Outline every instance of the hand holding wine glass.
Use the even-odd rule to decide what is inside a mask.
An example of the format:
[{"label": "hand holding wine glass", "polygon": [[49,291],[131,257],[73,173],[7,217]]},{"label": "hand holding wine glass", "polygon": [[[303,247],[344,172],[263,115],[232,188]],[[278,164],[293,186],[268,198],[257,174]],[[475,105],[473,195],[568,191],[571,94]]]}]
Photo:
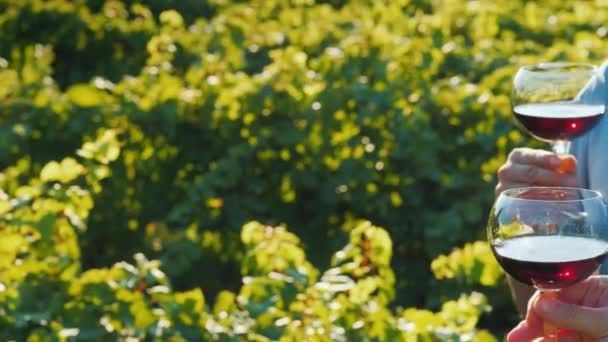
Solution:
[{"label": "hand holding wine glass", "polygon": [[525,187],[530,185],[543,186],[578,187],[578,180],[576,176],[576,168],[577,162],[575,157],[570,155],[557,155],[552,152],[543,150],[524,147],[525,148],[515,148],[509,155],[506,162],[500,167],[497,173],[497,177],[498,181],[495,190],[496,196],[502,192],[509,189]]},{"label": "hand holding wine glass", "polygon": [[[569,341],[608,341],[608,291],[608,276],[594,276],[561,291],[556,299],[540,296],[540,292],[533,296],[529,303],[526,320],[522,322],[507,335],[508,342],[524,342],[542,340],[543,334],[543,322],[548,322],[570,330],[566,334]],[[566,337],[560,334],[560,338],[565,339]]]},{"label": "hand holding wine glass", "polygon": [[[608,252],[608,238],[607,233],[608,215],[602,194],[591,190],[571,188],[547,187],[534,187],[513,189],[502,192],[497,198],[490,214],[488,229],[488,238],[493,251],[499,263],[510,276],[519,281],[546,292],[555,292],[584,280],[597,270]],[[547,327],[546,333],[553,333],[555,329]]]}]

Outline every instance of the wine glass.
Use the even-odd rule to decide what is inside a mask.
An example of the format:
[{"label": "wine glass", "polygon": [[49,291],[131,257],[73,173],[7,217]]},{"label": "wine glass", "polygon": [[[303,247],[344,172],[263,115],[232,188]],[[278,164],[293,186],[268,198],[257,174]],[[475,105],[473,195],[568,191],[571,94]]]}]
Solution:
[{"label": "wine glass", "polygon": [[[490,214],[487,230],[489,243],[498,262],[509,275],[520,282],[533,286],[542,292],[554,292],[583,280],[596,271],[603,262],[608,251],[608,213],[602,194],[596,191],[576,188],[544,187],[531,187],[507,190],[498,195]],[[545,335],[556,334],[556,328],[545,325]]]},{"label": "wine glass", "polygon": [[535,138],[550,143],[554,152],[561,155],[568,154],[571,140],[583,134],[595,125],[605,110],[604,99],[596,96],[582,101],[582,96],[586,88],[602,81],[602,75],[594,65],[583,63],[575,63],[557,62],[555,63],[542,63],[524,66],[519,69],[514,78],[511,98],[513,113],[518,123]]}]

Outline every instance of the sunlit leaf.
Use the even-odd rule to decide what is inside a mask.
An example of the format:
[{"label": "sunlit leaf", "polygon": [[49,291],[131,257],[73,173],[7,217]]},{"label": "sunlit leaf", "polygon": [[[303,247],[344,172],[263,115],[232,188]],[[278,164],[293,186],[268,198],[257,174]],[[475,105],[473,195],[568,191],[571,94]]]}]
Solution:
[{"label": "sunlit leaf", "polygon": [[71,87],[67,90],[66,95],[69,99],[71,101],[77,105],[83,107],[93,107],[103,105],[108,103],[109,97],[104,93],[91,85],[87,85],[79,84]]},{"label": "sunlit leaf", "polygon": [[44,166],[40,174],[40,179],[46,182],[57,180],[63,183],[67,183],[73,180],[81,175],[84,171],[84,167],[71,157],[67,157],[60,162],[59,163],[54,161],[50,162]]}]

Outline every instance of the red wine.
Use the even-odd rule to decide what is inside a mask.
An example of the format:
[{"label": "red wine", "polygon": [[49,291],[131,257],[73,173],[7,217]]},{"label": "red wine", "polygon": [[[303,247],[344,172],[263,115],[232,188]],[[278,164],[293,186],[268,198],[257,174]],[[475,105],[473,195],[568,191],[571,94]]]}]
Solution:
[{"label": "red wine", "polygon": [[576,103],[556,102],[551,103],[534,103],[517,105],[513,109],[514,115],[530,134],[541,140],[549,141],[558,140],[571,140],[584,133],[595,125],[604,112],[604,105],[593,105]]},{"label": "red wine", "polygon": [[608,252],[608,242],[592,238],[573,236],[547,235],[527,235],[506,240],[491,246],[498,261],[506,272],[519,281],[536,287],[540,289],[558,289],[572,285],[588,277],[600,266]]}]

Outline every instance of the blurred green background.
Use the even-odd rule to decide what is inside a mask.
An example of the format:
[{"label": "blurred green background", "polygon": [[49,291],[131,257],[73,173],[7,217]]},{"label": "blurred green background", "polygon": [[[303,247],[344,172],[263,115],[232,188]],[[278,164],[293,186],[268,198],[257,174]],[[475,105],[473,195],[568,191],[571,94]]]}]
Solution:
[{"label": "blurred green background", "polygon": [[[496,171],[512,147],[536,144],[514,127],[509,106],[510,81],[521,63],[561,60],[601,63],[607,50],[608,1],[440,0],[347,1],[333,0],[188,1],[0,0],[0,234],[0,336],[8,338],[99,340],[131,337],[143,340],[173,338],[177,340],[292,338],[442,340],[491,339],[490,332],[499,338],[518,321],[501,274],[484,243],[463,244],[485,238],[485,219],[493,198]],[[335,269],[344,256],[353,259],[345,279],[369,286],[363,301],[351,298],[352,289],[317,293],[324,278],[317,270]],[[304,276],[288,297],[277,284],[242,289],[252,274],[266,280],[290,270]],[[242,227],[249,221],[263,222],[270,241],[294,246],[274,249],[243,233]],[[378,299],[387,316],[349,322],[370,298]],[[293,303],[319,302],[317,317],[326,330],[302,322],[303,310]],[[389,235],[373,248],[377,227],[385,228]],[[125,264],[133,268],[131,280],[123,280]],[[453,306],[443,304],[473,290]],[[330,302],[341,307],[332,314]],[[135,265],[128,264],[138,252]]]}]

